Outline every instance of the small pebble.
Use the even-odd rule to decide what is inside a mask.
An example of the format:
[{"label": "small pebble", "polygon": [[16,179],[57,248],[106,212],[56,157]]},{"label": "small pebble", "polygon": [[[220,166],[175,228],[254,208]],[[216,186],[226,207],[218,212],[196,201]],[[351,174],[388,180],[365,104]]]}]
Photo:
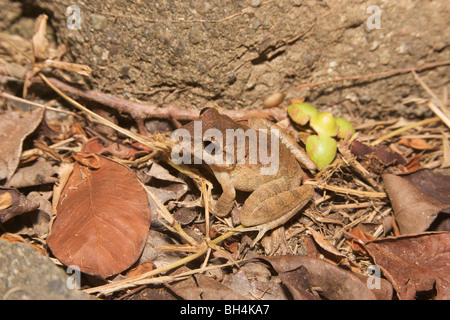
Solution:
[{"label": "small pebble", "polygon": [[286,95],[286,94],[281,92],[277,92],[269,96],[264,100],[263,105],[264,108],[269,108],[276,107],[282,103]]}]

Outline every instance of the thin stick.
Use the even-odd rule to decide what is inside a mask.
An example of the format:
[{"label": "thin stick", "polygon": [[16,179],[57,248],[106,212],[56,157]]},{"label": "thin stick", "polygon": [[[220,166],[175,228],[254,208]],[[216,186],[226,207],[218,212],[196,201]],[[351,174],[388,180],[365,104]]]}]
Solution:
[{"label": "thin stick", "polygon": [[[180,108],[172,105],[166,105],[162,106],[157,104],[138,102],[140,101],[133,101],[92,90],[86,90],[75,87],[54,78],[46,78],[54,87],[83,99],[96,102],[124,113],[128,114],[133,118],[138,120],[152,118],[168,119],[189,120],[195,119],[199,117],[199,110],[195,109]],[[268,118],[279,120],[285,119],[287,116],[285,108],[279,107],[275,107],[262,110],[257,109],[247,110],[231,110],[225,109],[220,112],[229,116],[235,120],[246,120],[251,117]],[[42,83],[42,80],[38,77],[32,77],[30,83]]]},{"label": "thin stick", "polygon": [[75,113],[67,110],[59,109],[34,102],[18,97],[15,96],[4,92],[0,92],[0,95],[5,98],[9,100],[11,100],[19,102],[33,106],[38,107],[57,112],[68,114],[76,117],[80,117]]},{"label": "thin stick", "polygon": [[377,139],[370,144],[374,146],[382,142],[383,141],[393,137],[404,132],[413,128],[421,126],[435,122],[439,121],[441,119],[438,117],[435,117],[431,118],[416,122],[412,124],[402,127],[387,134]]},{"label": "thin stick", "polygon": [[164,144],[159,143],[156,146],[155,142],[151,142],[146,138],[142,136],[138,135],[115,124],[100,116],[66,95],[52,84],[47,78],[46,76],[41,73],[39,75],[45,83],[67,101],[93,118],[104,124],[125,135],[153,149],[165,150],[167,146],[162,145]]},{"label": "thin stick", "polygon": [[199,245],[198,244],[191,236],[190,236],[185,232],[179,224],[173,217],[169,211],[167,209],[159,200],[150,189],[146,188],[146,186],[140,181],[139,181],[142,186],[146,192],[152,199],[155,202],[159,209],[161,215],[180,236],[188,243],[193,246]]},{"label": "thin stick", "polygon": [[347,195],[349,194],[361,197],[376,198],[384,198],[388,196],[385,192],[381,192],[363,191],[340,187],[328,185],[320,184],[314,181],[305,181],[304,184],[314,185],[320,189],[324,189],[329,190],[335,192],[342,193]]},{"label": "thin stick", "polygon": [[449,129],[450,127],[450,118],[448,118],[446,114],[439,109],[432,101],[429,101],[427,105],[446,125]]},{"label": "thin stick", "polygon": [[[236,262],[230,262],[220,265],[214,265],[202,268],[200,268],[184,272],[176,275],[170,276],[163,276],[151,278],[147,278],[140,280],[134,282],[135,286],[151,284],[159,284],[177,281],[185,279],[194,274],[202,273],[206,271],[222,268],[235,264]],[[109,289],[106,291],[99,291],[99,293],[104,294],[108,294],[122,289],[119,284],[119,287],[113,290]],[[91,289],[86,289],[85,292],[92,293],[88,291]],[[236,263],[243,262],[241,260]]]},{"label": "thin stick", "polygon": [[[145,273],[144,274],[127,279],[88,289],[83,290],[89,294],[98,292],[103,294],[107,294],[112,293],[116,291],[129,288],[138,285],[140,281],[157,275],[166,272],[183,265],[196,259],[202,256],[206,252],[209,247],[205,244],[203,244],[197,253],[190,255],[164,267],[159,268]],[[211,241],[212,243],[216,244],[228,238],[236,233],[235,231],[229,231],[224,234],[218,237]]]},{"label": "thin stick", "polygon": [[[427,103],[428,107],[450,128],[450,116],[448,111],[445,107],[444,104],[434,93],[426,84],[416,73],[417,72],[411,71],[414,76],[416,80],[422,87],[432,98],[432,100]],[[438,105],[438,106],[433,102],[435,101]]]},{"label": "thin stick", "polygon": [[387,77],[410,72],[414,71],[419,72],[428,69],[444,66],[450,64],[450,60],[439,62],[424,65],[419,67],[408,68],[402,69],[397,69],[384,72],[375,73],[364,75],[344,77],[342,78],[336,78],[322,81],[314,83],[298,85],[296,88],[301,88],[318,86],[324,84],[335,82],[339,82],[347,80],[358,80],[376,77],[378,76]]}]

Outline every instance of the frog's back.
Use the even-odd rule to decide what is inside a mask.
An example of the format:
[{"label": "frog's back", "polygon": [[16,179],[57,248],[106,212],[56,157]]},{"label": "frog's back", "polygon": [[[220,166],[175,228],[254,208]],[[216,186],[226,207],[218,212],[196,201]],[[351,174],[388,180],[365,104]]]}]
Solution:
[{"label": "frog's back", "polygon": [[[259,157],[256,164],[250,164],[247,156],[246,164],[237,164],[230,173],[231,178],[236,189],[243,191],[253,191],[260,186],[268,182],[279,179],[286,179],[286,183],[300,184],[303,172],[297,161],[290,151],[280,142],[277,155],[272,156],[269,152],[269,161],[266,165],[261,163]],[[258,146],[263,148],[266,146]]]}]

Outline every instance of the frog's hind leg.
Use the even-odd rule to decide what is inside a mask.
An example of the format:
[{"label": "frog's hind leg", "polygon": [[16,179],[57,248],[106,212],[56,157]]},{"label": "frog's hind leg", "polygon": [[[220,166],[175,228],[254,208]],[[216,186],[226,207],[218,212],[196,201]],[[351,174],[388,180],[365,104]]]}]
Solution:
[{"label": "frog's hind leg", "polygon": [[[313,198],[314,188],[308,185],[304,185],[291,189],[287,181],[275,180],[264,185],[249,196],[242,208],[240,216],[241,222],[246,228],[234,231],[258,231],[258,235],[253,242],[252,246],[258,242],[264,235],[268,231],[282,225],[288,221]],[[262,195],[264,195],[264,200],[260,200]]]}]

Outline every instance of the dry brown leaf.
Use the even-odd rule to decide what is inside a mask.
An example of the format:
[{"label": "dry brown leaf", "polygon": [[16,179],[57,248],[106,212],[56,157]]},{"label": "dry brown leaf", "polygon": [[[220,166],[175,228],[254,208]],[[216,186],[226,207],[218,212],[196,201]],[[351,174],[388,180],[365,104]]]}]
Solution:
[{"label": "dry brown leaf", "polygon": [[280,278],[283,282],[289,289],[292,295],[295,300],[319,300],[319,297],[315,296],[310,292],[311,288],[311,281],[309,273],[307,269],[303,266],[302,266],[294,270],[285,272],[279,274]]},{"label": "dry brown leaf", "polygon": [[47,21],[48,17],[44,14],[41,14],[36,21],[34,33],[32,40],[33,56],[35,60],[43,60],[48,59],[49,55],[49,43],[45,36],[46,34]]},{"label": "dry brown leaf", "polygon": [[384,274],[392,284],[400,299],[414,299],[417,292],[432,291],[434,288],[437,292],[435,299],[439,299],[446,300],[450,299],[450,233],[445,232],[441,233],[427,233],[388,238],[366,242],[365,247]]},{"label": "dry brown leaf", "polygon": [[151,213],[146,193],[133,171],[120,164],[99,156],[99,169],[93,170],[76,163],[60,197],[57,209],[57,216],[47,241],[52,252],[64,265],[76,265],[85,273],[106,277],[117,274],[131,266],[139,257],[144,247],[149,230]]},{"label": "dry brown leaf", "polygon": [[8,112],[0,115],[0,151],[1,149],[0,158],[0,180],[5,179],[8,181],[14,173],[19,163],[19,160],[22,149],[22,145],[25,138],[35,130],[43,118],[44,110],[42,109],[37,109],[32,112]]},{"label": "dry brown leaf", "polygon": [[0,197],[4,199],[9,203],[8,199],[11,198],[11,205],[3,209],[0,209],[0,222],[5,222],[14,217],[21,214],[35,210],[40,206],[33,202],[28,199],[22,194],[17,190],[13,188],[8,188],[0,187]]},{"label": "dry brown leaf", "polygon": [[413,155],[408,161],[407,164],[404,165],[400,164],[397,166],[399,170],[403,173],[409,173],[417,171],[421,169],[421,164],[420,164],[423,154],[423,152],[421,152],[421,153]]},{"label": "dry brown leaf", "polygon": [[20,167],[16,172],[11,178],[7,186],[11,187],[20,188],[40,185],[47,184],[52,184],[59,180],[56,176],[58,170],[58,166],[52,166],[51,162],[43,158],[39,158],[36,162],[29,166]]},{"label": "dry brown leaf", "polygon": [[21,236],[17,234],[11,233],[5,232],[7,233],[3,233],[0,237],[0,239],[5,240],[11,243],[22,243],[30,246],[44,255],[46,255],[45,251],[41,248],[33,244],[29,243]]},{"label": "dry brown leaf", "polygon": [[431,145],[425,140],[420,138],[406,139],[402,138],[404,139],[400,139],[399,144],[418,150],[431,150],[436,148],[436,146]]},{"label": "dry brown leaf", "polygon": [[400,234],[410,234],[423,232],[429,228],[431,224],[436,218],[439,212],[449,207],[431,198],[418,189],[414,184],[402,177],[391,174],[383,174],[383,180],[393,208],[395,220],[399,228]]},{"label": "dry brown leaf", "polygon": [[[347,241],[355,252],[361,252],[365,253],[366,252],[364,248],[360,243],[361,241],[365,242],[370,240],[374,240],[374,237],[370,234],[366,233],[358,226],[349,230],[348,234],[352,236],[353,237],[347,240]],[[354,240],[356,239],[357,241]]]},{"label": "dry brown leaf", "polygon": [[[201,274],[197,274],[187,279],[179,281],[168,286],[174,293],[186,300],[246,300],[245,297],[235,292],[219,282]],[[183,272],[190,270],[186,267],[181,267],[173,275]]]},{"label": "dry brown leaf", "polygon": [[304,266],[311,276],[311,286],[318,287],[322,289],[321,295],[332,300],[372,300],[377,299],[375,295],[367,286],[367,285],[351,272],[346,271],[335,265],[320,259],[304,256],[287,255],[283,256],[260,257],[260,259],[265,260],[272,265],[276,272],[283,273],[297,269]]},{"label": "dry brown leaf", "polygon": [[402,164],[407,163],[403,156],[396,152],[395,152],[388,147],[384,146],[369,146],[364,144],[357,140],[355,140],[351,146],[351,150],[352,154],[353,154],[359,158],[373,158],[378,160],[382,165],[387,166],[395,163]]},{"label": "dry brown leaf", "polygon": [[313,229],[308,227],[309,233],[310,231],[312,235],[315,242],[323,249],[335,256],[341,258],[345,258],[346,256],[340,253],[328,240],[324,238],[324,236]]},{"label": "dry brown leaf", "polygon": [[153,262],[145,262],[128,271],[125,275],[127,277],[133,277],[141,275],[155,269],[156,268]]},{"label": "dry brown leaf", "polygon": [[122,144],[117,142],[103,141],[98,137],[93,137],[87,141],[84,147],[85,152],[107,155],[110,154],[118,158],[123,159],[127,159],[148,153],[149,149],[148,147],[144,147],[140,148],[142,146],[130,146]]},{"label": "dry brown leaf", "polygon": [[10,192],[5,192],[2,194],[0,194],[0,210],[3,210],[9,207],[13,204],[13,201],[12,196]]},{"label": "dry brown leaf", "polygon": [[443,205],[450,205],[450,168],[443,169],[437,168],[431,170],[425,169],[406,175],[401,176],[406,179],[415,185],[418,189],[429,197],[442,204]]}]

